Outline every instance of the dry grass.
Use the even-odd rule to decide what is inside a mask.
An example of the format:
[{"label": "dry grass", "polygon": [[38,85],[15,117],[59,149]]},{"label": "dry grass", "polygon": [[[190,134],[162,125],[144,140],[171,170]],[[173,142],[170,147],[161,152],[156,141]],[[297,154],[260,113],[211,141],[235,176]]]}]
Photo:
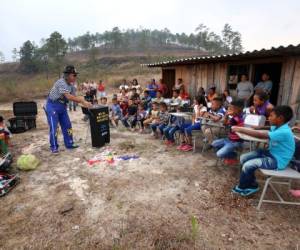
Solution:
[{"label": "dry grass", "polygon": [[[0,85],[1,89],[0,94],[0,102],[3,102],[17,100],[27,100],[44,97],[48,94],[49,90],[52,86],[54,81],[57,79],[57,75],[50,75],[48,81],[46,78],[46,74],[42,73],[31,75],[24,75],[17,73],[8,72],[8,73],[0,73]],[[154,69],[141,68],[139,64],[125,63],[117,66],[114,66],[108,69],[98,68],[94,71],[89,67],[82,66],[78,66],[80,73],[78,80],[80,83],[86,80],[92,80],[97,81],[100,79],[104,80],[108,90],[117,88],[123,79],[131,80],[136,77],[142,86],[145,86],[148,81],[152,78],[160,79],[160,72],[158,69]]]}]

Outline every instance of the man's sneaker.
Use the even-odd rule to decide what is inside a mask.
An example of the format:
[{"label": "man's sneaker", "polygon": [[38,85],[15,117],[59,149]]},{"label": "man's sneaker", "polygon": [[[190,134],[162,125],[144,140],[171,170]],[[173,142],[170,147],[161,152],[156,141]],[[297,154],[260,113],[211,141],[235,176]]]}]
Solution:
[{"label": "man's sneaker", "polygon": [[75,144],[72,145],[67,147],[69,149],[75,149],[79,147],[79,145]]}]

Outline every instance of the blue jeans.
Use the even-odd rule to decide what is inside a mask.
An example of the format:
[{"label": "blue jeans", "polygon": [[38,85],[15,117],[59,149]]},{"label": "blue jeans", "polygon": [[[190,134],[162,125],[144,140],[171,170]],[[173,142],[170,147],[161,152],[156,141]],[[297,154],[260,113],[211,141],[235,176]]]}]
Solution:
[{"label": "blue jeans", "polygon": [[167,126],[164,124],[151,124],[151,128],[153,132],[156,132],[157,131],[157,127],[158,128],[162,136],[163,132],[163,129]]},{"label": "blue jeans", "polygon": [[180,129],[179,128],[178,126],[168,126],[164,128],[163,131],[164,134],[167,140],[169,140],[173,142],[175,141],[174,136],[175,132]]},{"label": "blue jeans", "polygon": [[255,174],[255,170],[259,168],[264,169],[274,170],[277,169],[277,161],[271,154],[268,150],[260,149],[241,155],[240,160],[242,166],[242,170],[240,176],[239,188],[243,189],[248,188],[256,188],[258,185],[256,181]]},{"label": "blue jeans", "polygon": [[216,154],[218,158],[235,158],[236,156],[236,154],[235,149],[242,146],[243,143],[241,142],[236,142],[232,141],[227,138],[221,138],[223,139],[218,139],[213,141],[211,145],[212,145],[213,148],[217,149],[217,150]]},{"label": "blue jeans", "polygon": [[201,123],[195,123],[191,125],[186,128],[185,129],[185,134],[189,136],[192,136],[192,130],[200,130],[201,128]]}]

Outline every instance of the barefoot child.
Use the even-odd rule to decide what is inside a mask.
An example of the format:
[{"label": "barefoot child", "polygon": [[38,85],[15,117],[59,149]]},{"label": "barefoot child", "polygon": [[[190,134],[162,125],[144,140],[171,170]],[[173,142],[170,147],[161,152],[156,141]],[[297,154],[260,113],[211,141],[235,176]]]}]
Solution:
[{"label": "barefoot child", "polygon": [[273,109],[270,114],[269,119],[271,126],[270,131],[259,131],[238,127],[232,127],[232,132],[239,132],[244,134],[262,139],[269,139],[269,146],[268,150],[260,149],[241,155],[240,160],[242,167],[239,184],[232,189],[233,192],[242,196],[247,196],[259,191],[255,176],[255,171],[258,169],[281,170],[285,169],[293,157],[295,150],[295,143],[293,133],[287,123],[293,118],[293,110],[288,106],[278,106]]}]

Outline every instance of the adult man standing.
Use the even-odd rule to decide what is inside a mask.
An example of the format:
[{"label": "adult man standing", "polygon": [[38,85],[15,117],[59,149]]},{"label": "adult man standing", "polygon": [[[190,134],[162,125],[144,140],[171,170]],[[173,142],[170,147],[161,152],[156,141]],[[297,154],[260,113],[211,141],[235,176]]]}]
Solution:
[{"label": "adult man standing", "polygon": [[50,148],[53,154],[58,154],[57,132],[58,126],[59,123],[63,134],[65,147],[69,149],[73,149],[78,147],[78,145],[75,145],[73,140],[71,123],[67,111],[67,104],[68,100],[73,102],[80,103],[87,108],[92,106],[90,103],[85,101],[84,98],[75,96],[72,90],[72,85],[75,81],[78,73],[73,65],[70,65],[65,68],[63,77],[55,82],[48,96],[46,105],[45,109],[50,130],[49,134],[50,140]]},{"label": "adult man standing", "polygon": [[272,80],[271,82],[269,74],[265,73],[263,73],[262,76],[262,81],[258,82],[254,89],[254,91],[258,90],[258,89],[262,90],[268,94],[270,94],[273,86]]}]

